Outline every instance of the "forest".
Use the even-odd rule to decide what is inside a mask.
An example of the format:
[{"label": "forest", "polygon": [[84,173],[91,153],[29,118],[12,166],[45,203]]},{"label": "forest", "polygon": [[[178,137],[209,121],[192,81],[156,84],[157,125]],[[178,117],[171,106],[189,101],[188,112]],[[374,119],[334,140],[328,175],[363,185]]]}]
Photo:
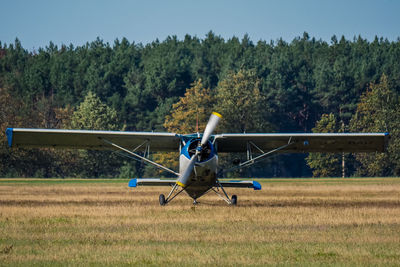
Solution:
[{"label": "forest", "polygon": [[[174,36],[144,44],[132,42],[125,38],[110,44],[99,38],[82,46],[64,45],[58,46],[51,42],[46,47],[31,51],[25,49],[17,38],[13,44],[0,44],[0,177],[83,177],[88,178],[107,177],[111,178],[154,177],[167,175],[151,168],[138,161],[123,157],[112,151],[59,150],[47,149],[16,149],[8,147],[5,131],[8,127],[82,129],[192,133],[196,131],[196,120],[202,128],[213,110],[220,112],[224,118],[217,132],[390,132],[391,138],[387,153],[359,154],[325,154],[321,153],[276,155],[250,169],[228,174],[229,177],[341,177],[345,161],[345,177],[376,176],[398,176],[400,172],[400,144],[398,140],[400,119],[400,39],[393,41],[378,37],[370,41],[358,36],[349,41],[344,37],[333,36],[329,42],[311,37],[306,32],[289,42],[280,39],[253,42],[248,35],[226,39],[210,31],[204,38],[187,35],[181,40]],[[160,154],[155,151],[150,156],[155,160],[173,168],[177,167],[178,153]],[[229,166],[233,157],[244,155],[220,155],[222,166]]]}]

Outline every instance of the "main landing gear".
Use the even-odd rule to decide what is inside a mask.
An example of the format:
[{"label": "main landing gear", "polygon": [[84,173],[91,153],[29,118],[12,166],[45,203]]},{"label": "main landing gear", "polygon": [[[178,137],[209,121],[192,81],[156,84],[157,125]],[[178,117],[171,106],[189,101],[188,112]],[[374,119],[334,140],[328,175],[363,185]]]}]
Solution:
[{"label": "main landing gear", "polygon": [[237,195],[232,195],[231,200],[231,205],[235,205],[233,206],[237,205]]},{"label": "main landing gear", "polygon": [[160,194],[159,199],[160,205],[162,206],[166,205],[167,202],[166,201],[164,194]]},{"label": "main landing gear", "polygon": [[[159,202],[161,206],[165,206],[167,203],[167,202],[165,198],[164,194],[160,194],[159,198]],[[236,206],[237,204],[237,195],[232,195],[230,202],[230,205]],[[193,204],[193,205],[197,205],[198,203],[196,199],[194,199]]]},{"label": "main landing gear", "polygon": [[[215,188],[213,187],[208,190],[210,190],[215,192],[216,194],[230,205],[235,206],[237,205],[237,195],[232,195],[232,197],[230,198],[219,181],[217,179]],[[187,187],[178,190],[178,186],[176,183],[167,197],[166,198],[164,194],[159,194],[159,202],[161,206],[165,206],[168,203],[187,188]],[[198,204],[197,199],[193,199],[193,203],[194,205]],[[222,195],[220,192],[218,192],[220,188],[223,193]],[[176,192],[175,193],[175,194],[172,193]]]}]

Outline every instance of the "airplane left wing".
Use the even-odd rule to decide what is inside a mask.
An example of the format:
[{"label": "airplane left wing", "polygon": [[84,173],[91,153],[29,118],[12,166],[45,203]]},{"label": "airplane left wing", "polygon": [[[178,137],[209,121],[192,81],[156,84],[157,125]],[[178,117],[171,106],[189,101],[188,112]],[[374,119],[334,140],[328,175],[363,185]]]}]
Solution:
[{"label": "airplane left wing", "polygon": [[65,148],[83,149],[106,150],[115,149],[108,144],[110,142],[126,148],[135,148],[149,141],[150,148],[159,151],[178,151],[180,142],[180,136],[174,133],[148,132],[110,131],[78,130],[44,129],[7,128],[6,133],[8,143],[10,147],[24,147],[31,148],[42,147]]}]

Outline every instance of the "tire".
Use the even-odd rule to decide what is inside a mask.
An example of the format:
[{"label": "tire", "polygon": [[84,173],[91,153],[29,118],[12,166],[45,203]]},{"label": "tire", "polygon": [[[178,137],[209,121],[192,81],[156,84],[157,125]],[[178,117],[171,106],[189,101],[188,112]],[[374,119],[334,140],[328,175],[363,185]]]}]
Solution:
[{"label": "tire", "polygon": [[160,205],[162,206],[166,205],[166,203],[165,196],[162,194],[160,194],[159,199]]},{"label": "tire", "polygon": [[235,205],[236,207],[237,203],[237,196],[236,195],[232,195],[231,200],[232,205]]}]

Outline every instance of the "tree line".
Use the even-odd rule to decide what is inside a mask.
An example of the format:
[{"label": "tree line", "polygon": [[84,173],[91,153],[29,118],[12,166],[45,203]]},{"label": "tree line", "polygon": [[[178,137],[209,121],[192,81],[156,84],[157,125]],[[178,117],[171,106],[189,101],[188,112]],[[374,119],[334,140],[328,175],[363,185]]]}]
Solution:
[{"label": "tree line", "polygon": [[[247,34],[241,38],[233,37],[227,40],[210,31],[203,39],[187,35],[181,40],[173,36],[144,45],[118,39],[111,45],[99,39],[81,46],[65,45],[58,47],[52,43],[35,51],[26,51],[18,39],[12,44],[0,44],[0,125],[1,129],[0,176],[7,177],[19,176],[28,177],[124,177],[154,175],[158,173],[139,162],[119,157],[113,152],[79,151],[62,151],[47,149],[8,149],[4,132],[7,127],[60,128],[144,131],[169,131],[187,133],[195,131],[196,119],[203,126],[212,110],[220,111],[225,118],[218,131],[233,132],[387,131],[391,132],[392,139],[388,154],[346,155],[346,176],[398,175],[397,131],[400,84],[400,43],[377,37],[371,42],[359,36],[351,40],[334,36],[328,42],[312,38],[306,33],[290,42],[281,40],[252,42]],[[261,177],[339,176],[342,155],[293,155],[277,155],[254,168],[233,175]],[[168,164],[173,164],[172,156],[154,153],[152,157]],[[334,168],[327,167],[334,162]],[[225,158],[227,163],[232,155]]]}]

